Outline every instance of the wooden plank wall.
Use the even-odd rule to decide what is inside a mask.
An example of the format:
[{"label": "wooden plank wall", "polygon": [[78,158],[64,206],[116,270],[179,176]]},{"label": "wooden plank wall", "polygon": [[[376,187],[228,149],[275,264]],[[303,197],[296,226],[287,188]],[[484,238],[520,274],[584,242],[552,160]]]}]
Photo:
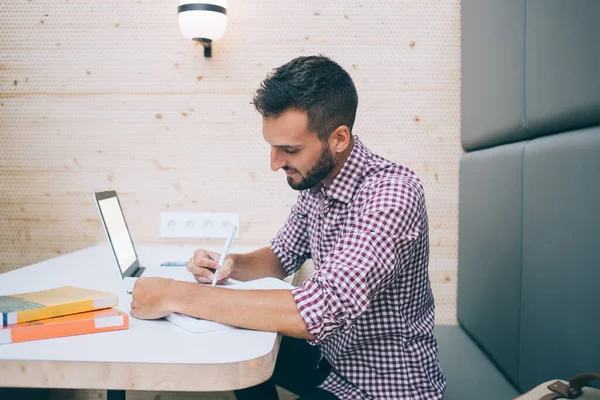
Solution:
[{"label": "wooden plank wall", "polygon": [[283,1],[229,1],[229,27],[224,38],[214,44],[213,59],[205,59],[201,48],[179,35],[175,1],[154,0],[31,0],[1,3],[0,14],[0,273],[106,240],[93,201],[93,191],[117,189],[135,242],[175,243],[159,237],[159,211],[236,211],[241,214],[242,228],[239,244],[266,244],[285,220],[296,195],[286,184],[284,175],[269,170],[269,150],[261,135],[261,119],[249,103],[260,82],[271,69],[297,56],[322,53],[331,57],[349,71],[355,81],[360,97],[355,133],[374,151],[414,169],[424,182],[430,218],[431,240],[431,275],[437,303],[437,323],[456,324],[456,290],[459,135],[460,69],[460,2],[456,0],[392,0],[379,2],[323,0]]}]

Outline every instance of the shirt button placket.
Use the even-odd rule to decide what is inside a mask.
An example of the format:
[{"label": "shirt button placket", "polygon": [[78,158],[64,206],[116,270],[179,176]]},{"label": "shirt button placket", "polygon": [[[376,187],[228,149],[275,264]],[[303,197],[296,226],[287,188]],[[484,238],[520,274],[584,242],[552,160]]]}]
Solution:
[{"label": "shirt button placket", "polygon": [[319,237],[318,245],[319,265],[323,259],[322,255],[323,245],[323,237],[324,221],[326,206],[326,199],[322,190],[319,194],[319,207],[318,211]]}]

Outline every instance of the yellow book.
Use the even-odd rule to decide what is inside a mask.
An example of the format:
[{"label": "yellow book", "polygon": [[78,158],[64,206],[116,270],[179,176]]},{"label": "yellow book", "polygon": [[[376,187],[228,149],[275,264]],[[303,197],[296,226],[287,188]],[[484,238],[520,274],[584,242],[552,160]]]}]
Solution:
[{"label": "yellow book", "polygon": [[72,314],[112,307],[118,305],[118,296],[111,293],[69,286],[64,286],[55,289],[19,294],[4,296],[0,296],[0,311],[2,314],[2,326]]}]

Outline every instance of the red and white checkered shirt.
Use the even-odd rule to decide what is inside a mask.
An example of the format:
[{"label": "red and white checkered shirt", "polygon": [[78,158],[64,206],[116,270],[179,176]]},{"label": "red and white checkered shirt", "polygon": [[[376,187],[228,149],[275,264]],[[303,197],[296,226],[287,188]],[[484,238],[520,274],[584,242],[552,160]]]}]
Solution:
[{"label": "red and white checkered shirt", "polygon": [[301,285],[291,291],[310,333],[317,338],[312,344],[318,344],[323,355],[332,366],[332,371],[321,387],[342,399],[441,399],[446,381],[437,357],[437,344],[433,335],[434,319],[434,301],[428,275],[429,246],[427,214],[422,183],[412,171],[372,153],[355,136],[353,151],[328,189],[321,185],[301,192],[284,226],[271,242],[271,247],[289,275],[295,272],[308,258],[312,258],[316,271]]}]

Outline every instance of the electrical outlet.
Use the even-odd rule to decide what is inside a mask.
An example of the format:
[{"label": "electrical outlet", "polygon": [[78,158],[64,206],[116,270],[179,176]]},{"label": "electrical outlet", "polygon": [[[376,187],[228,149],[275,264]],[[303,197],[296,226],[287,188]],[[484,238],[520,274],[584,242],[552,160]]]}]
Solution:
[{"label": "electrical outlet", "polygon": [[218,213],[196,212],[161,212],[160,219],[160,236],[174,238],[228,238],[233,228],[237,228],[235,237],[239,237],[240,227],[240,217],[238,213]]}]

